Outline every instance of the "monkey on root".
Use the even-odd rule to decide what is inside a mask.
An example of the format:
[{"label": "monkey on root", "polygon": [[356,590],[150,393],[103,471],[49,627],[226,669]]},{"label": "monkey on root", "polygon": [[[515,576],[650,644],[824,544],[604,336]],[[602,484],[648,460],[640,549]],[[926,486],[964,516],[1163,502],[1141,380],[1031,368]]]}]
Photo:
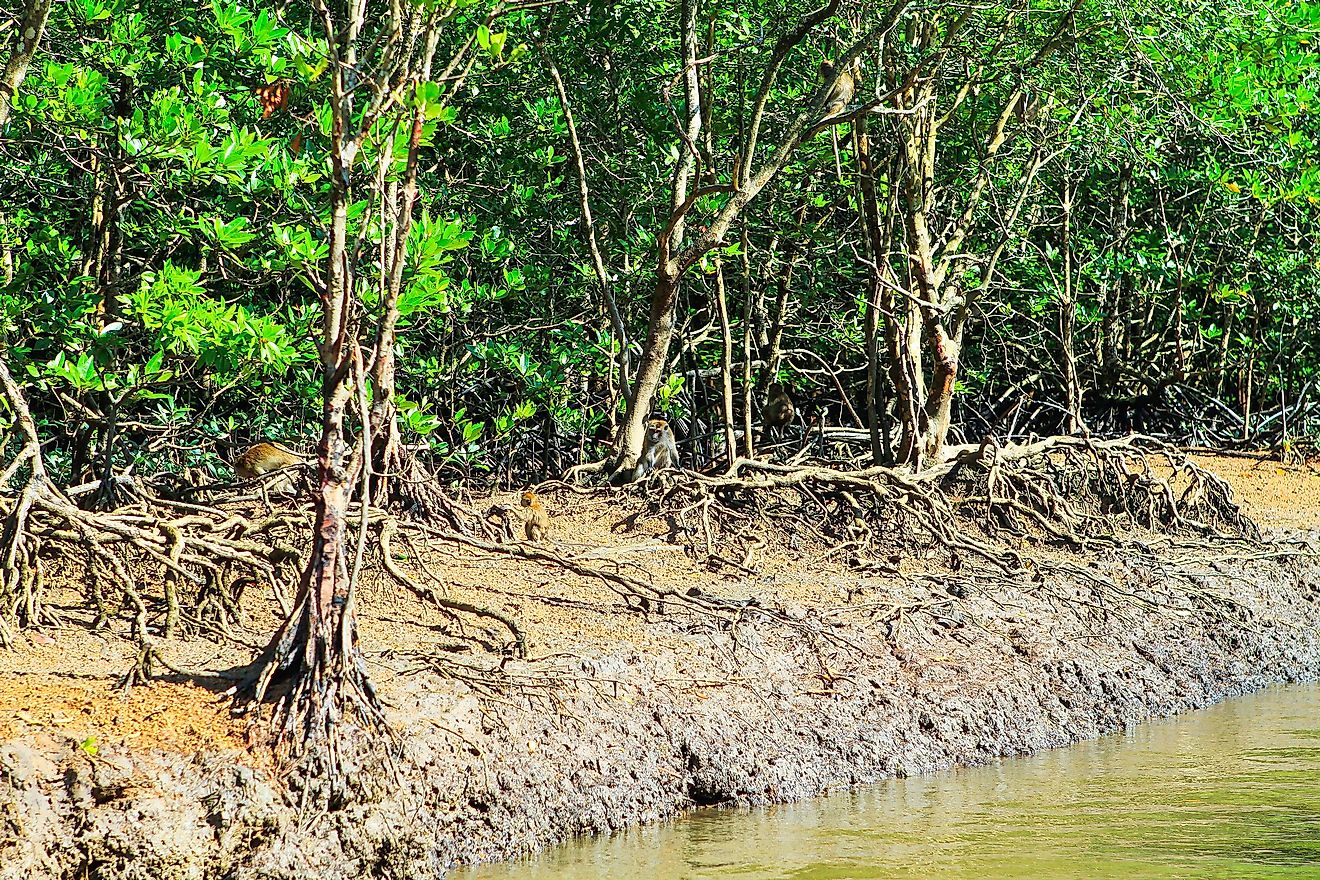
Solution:
[{"label": "monkey on root", "polygon": [[774,382],[769,387],[765,406],[762,411],[762,443],[768,438],[772,430],[778,438],[796,416],[796,409],[792,400],[787,393],[782,383]]},{"label": "monkey on root", "polygon": [[660,469],[681,467],[674,435],[666,420],[658,418],[652,418],[646,424],[643,449],[633,476],[634,481],[642,480],[655,471]]},{"label": "monkey on root", "polygon": [[[239,456],[234,465],[235,476],[242,481],[254,480],[265,474],[302,464],[306,461],[302,456],[270,442],[260,442],[249,447]],[[286,473],[271,480],[269,487],[271,493],[278,495],[293,495],[296,491],[294,474]]]}]

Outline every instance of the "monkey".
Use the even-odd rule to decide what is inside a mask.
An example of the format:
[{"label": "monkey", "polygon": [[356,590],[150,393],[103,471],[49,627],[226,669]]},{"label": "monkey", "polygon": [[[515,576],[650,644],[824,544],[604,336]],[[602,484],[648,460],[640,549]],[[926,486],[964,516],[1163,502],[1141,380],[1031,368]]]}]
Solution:
[{"label": "monkey", "polygon": [[634,482],[643,479],[656,470],[664,468],[674,468],[681,467],[673,433],[664,419],[654,418],[647,421],[643,450],[633,476]]},{"label": "monkey", "polygon": [[1041,104],[1039,95],[1024,91],[1018,97],[1013,106],[1013,112],[1020,124],[1026,125],[1035,121],[1041,111]]},{"label": "monkey", "polygon": [[777,436],[791,423],[796,414],[795,406],[780,382],[774,382],[769,386],[766,404],[762,412],[762,420],[763,424],[762,437],[763,442],[769,435],[772,428]]},{"label": "monkey", "polygon": [[[855,73],[858,69],[856,61],[840,73],[827,95],[823,120],[829,120],[843,112],[852,100],[856,86]],[[842,183],[843,173],[838,143],[838,135],[836,130],[831,124],[830,131],[837,179]],[[824,59],[820,62],[819,75],[822,81],[828,81],[835,68],[834,63],[828,59]]]},{"label": "monkey", "polygon": [[[270,442],[261,442],[251,446],[240,455],[233,466],[238,480],[253,480],[267,473],[302,464],[304,460],[301,456]],[[294,476],[288,472],[271,481],[270,490],[274,493],[284,495],[296,494]]]},{"label": "monkey", "polygon": [[[825,104],[825,113],[823,118],[829,118],[840,114],[850,103],[854,95],[856,85],[854,71],[850,68],[844,70],[837,78],[828,95]],[[819,74],[822,81],[827,81],[834,70],[834,63],[828,59],[820,61]]]},{"label": "monkey", "polygon": [[550,519],[544,505],[533,491],[528,490],[522,493],[521,500],[521,506],[527,509],[525,524],[525,533],[528,541],[541,542],[546,536],[550,527]]}]

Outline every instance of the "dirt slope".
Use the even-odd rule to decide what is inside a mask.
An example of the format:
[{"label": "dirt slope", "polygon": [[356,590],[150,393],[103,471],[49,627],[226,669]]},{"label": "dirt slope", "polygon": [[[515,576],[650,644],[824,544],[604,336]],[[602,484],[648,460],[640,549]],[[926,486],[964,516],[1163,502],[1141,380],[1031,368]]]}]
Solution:
[{"label": "dirt slope", "polygon": [[[1294,543],[1280,560],[1228,544],[1210,553],[1169,543],[1158,557],[1117,550],[1076,563],[1073,576],[1011,579],[985,572],[948,573],[937,559],[903,558],[896,574],[859,576],[821,546],[768,546],[746,564],[711,573],[664,539],[668,525],[646,520],[629,529],[628,510],[561,492],[550,497],[556,547],[673,589],[762,602],[739,615],[709,616],[681,607],[628,612],[608,586],[536,562],[512,562],[445,547],[408,546],[404,563],[420,581],[455,598],[501,610],[526,628],[531,660],[504,663],[500,676],[470,671],[496,665],[493,655],[457,650],[471,634],[496,644],[504,637],[498,626],[476,628],[426,605],[376,572],[362,589],[362,640],[403,748],[402,777],[379,800],[336,813],[308,815],[286,800],[254,722],[230,718],[223,692],[277,624],[279,605],[260,589],[244,597],[249,619],[232,640],[178,639],[163,643],[167,660],[197,675],[118,695],[111,686],[133,657],[122,630],[93,635],[78,607],[76,571],[54,595],[69,625],[34,635],[31,644],[0,655],[0,877],[435,877],[458,862],[509,857],[576,833],[608,831],[705,803],[755,803],[810,796],[830,788],[1057,745],[1281,680],[1314,678],[1320,670],[1320,571],[1313,548]],[[1253,515],[1291,541],[1315,541],[1320,521],[1320,473],[1241,457],[1204,461],[1229,479]]]}]

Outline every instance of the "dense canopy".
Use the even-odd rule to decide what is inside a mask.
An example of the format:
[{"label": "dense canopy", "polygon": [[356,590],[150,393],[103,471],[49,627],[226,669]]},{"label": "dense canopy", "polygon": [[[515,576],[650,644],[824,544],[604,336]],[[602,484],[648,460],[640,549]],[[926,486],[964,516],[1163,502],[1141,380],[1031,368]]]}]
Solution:
[{"label": "dense canopy", "polygon": [[[222,477],[238,448],[266,437],[302,445],[320,432],[321,302],[327,291],[336,183],[343,184],[349,322],[369,355],[397,284],[396,404],[402,439],[451,479],[520,483],[627,450],[627,393],[642,385],[637,417],[668,416],[688,464],[706,466],[755,435],[766,386],[781,380],[831,457],[921,461],[958,438],[1137,428],[1195,441],[1273,443],[1305,432],[1320,352],[1317,291],[1319,4],[1262,0],[1222,4],[1101,0],[975,4],[832,2],[423,3],[405,14],[405,34],[391,39],[388,10],[368,12],[338,113],[321,7],[76,1],[54,6],[3,129],[0,337],[10,369],[25,384],[52,472],[72,484],[107,466],[149,472],[194,468]],[[856,93],[839,114],[825,119],[830,85],[853,75]],[[334,142],[356,134],[347,155]]]}]

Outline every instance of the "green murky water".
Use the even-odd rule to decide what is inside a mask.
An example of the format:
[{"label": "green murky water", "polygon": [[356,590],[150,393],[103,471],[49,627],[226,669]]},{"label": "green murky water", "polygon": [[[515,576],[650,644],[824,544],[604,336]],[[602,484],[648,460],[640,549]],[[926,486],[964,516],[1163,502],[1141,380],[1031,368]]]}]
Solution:
[{"label": "green murky water", "polygon": [[529,861],[461,873],[462,880],[596,880],[600,878],[853,880],[857,878],[933,878],[984,880],[1021,878],[1320,878],[1320,685],[1280,687],[1174,719],[1151,722],[1129,732],[1024,759],[1006,760],[986,767],[894,781],[854,793],[756,811],[702,811],[667,825],[566,845]]}]

